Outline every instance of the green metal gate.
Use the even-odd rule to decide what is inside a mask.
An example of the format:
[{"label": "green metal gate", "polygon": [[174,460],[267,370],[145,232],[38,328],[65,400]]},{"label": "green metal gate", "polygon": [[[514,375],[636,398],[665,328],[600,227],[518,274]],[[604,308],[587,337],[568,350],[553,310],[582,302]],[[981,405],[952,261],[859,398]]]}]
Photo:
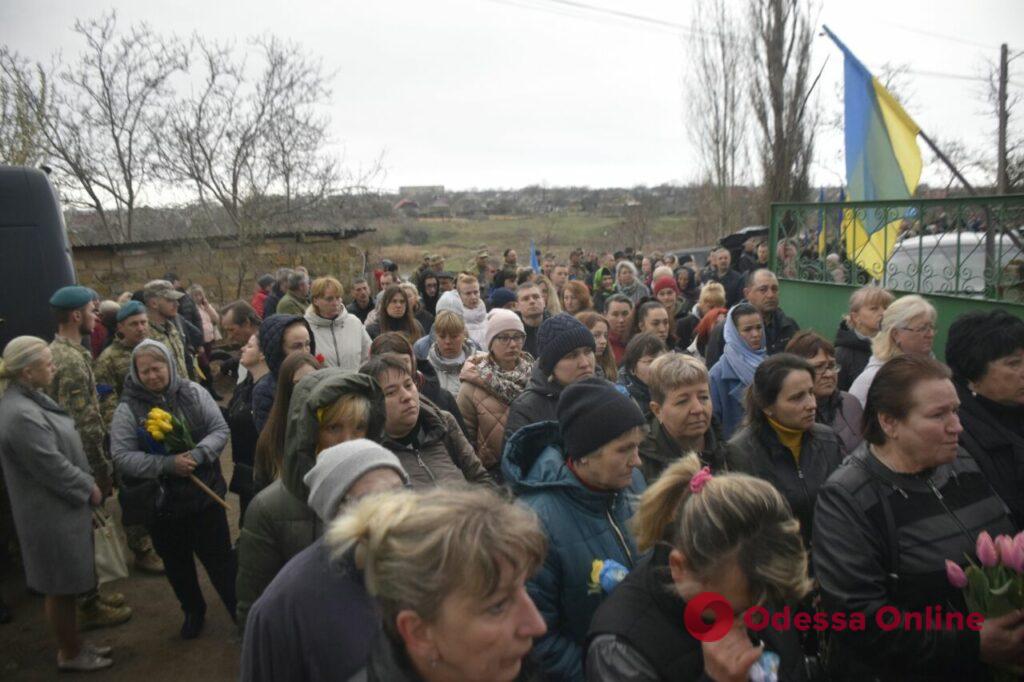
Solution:
[{"label": "green metal gate", "polygon": [[812,328],[832,339],[841,316],[846,313],[849,295],[858,287],[872,282],[899,294],[918,293],[929,299],[938,311],[936,354],[942,358],[949,325],[959,315],[970,310],[1002,307],[1024,319],[1024,195],[940,199],[924,199],[895,202],[841,202],[772,204],[770,220],[770,267],[779,276],[781,305],[804,328]]}]

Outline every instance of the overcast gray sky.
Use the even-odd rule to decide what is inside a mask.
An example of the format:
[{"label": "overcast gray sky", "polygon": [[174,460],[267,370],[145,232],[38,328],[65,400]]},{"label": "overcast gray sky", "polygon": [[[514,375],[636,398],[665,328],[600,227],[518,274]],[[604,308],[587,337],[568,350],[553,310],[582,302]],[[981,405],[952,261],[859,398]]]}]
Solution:
[{"label": "overcast gray sky", "polygon": [[[232,2],[204,0],[3,0],[0,4],[0,40],[30,58],[45,59],[57,49],[68,59],[82,48],[71,28],[75,18],[95,16],[113,6],[125,24],[143,19],[159,30],[185,35],[194,31],[223,40],[268,32],[300,42],[334,70],[333,131],[350,165],[368,164],[383,150],[387,188],[411,184],[442,184],[451,188],[517,187],[529,184],[609,186],[690,182],[700,179],[699,163],[687,139],[683,83],[687,66],[685,38],[676,31],[572,9],[551,0],[309,0]],[[1009,42],[1011,54],[1024,49],[1024,3],[1020,0],[824,1],[820,16],[872,70],[887,62],[908,63],[915,72],[909,113],[935,138],[957,137],[973,147],[995,147],[995,125],[982,98],[982,82],[926,74],[979,77],[985,57],[996,59],[1000,42]],[[685,0],[582,0],[591,4],[685,25],[692,24],[692,2]],[[835,111],[843,61],[832,43],[823,37],[815,40],[815,65],[828,60],[817,92],[825,109]],[[841,134],[823,130],[819,140],[814,182],[836,185],[844,176]],[[1011,64],[1012,89],[1024,90],[1024,56]]]}]

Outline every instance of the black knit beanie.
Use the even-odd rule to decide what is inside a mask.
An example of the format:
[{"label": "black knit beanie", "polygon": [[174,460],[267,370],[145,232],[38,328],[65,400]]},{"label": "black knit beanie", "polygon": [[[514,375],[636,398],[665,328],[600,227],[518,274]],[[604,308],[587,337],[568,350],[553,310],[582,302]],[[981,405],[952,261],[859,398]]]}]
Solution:
[{"label": "black knit beanie", "polygon": [[538,357],[538,365],[547,377],[551,374],[555,366],[562,358],[578,348],[585,347],[596,350],[595,342],[592,333],[579,320],[567,313],[560,313],[544,321],[539,328],[537,335]]},{"label": "black knit beanie", "polygon": [[619,391],[613,384],[603,379],[594,377],[572,383],[561,392],[556,410],[567,458],[576,460],[595,451],[631,429],[646,424],[643,415],[633,400]]}]

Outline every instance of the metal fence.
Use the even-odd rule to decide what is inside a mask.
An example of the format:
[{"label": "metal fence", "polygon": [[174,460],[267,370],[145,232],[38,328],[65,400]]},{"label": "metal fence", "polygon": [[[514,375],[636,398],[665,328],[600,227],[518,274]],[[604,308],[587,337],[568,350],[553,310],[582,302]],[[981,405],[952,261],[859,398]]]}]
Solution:
[{"label": "metal fence", "polygon": [[1024,195],[1012,195],[900,201],[797,203],[771,205],[770,265],[780,278],[812,282],[857,285],[872,283],[894,290],[926,294],[937,294],[1020,303],[1024,301]]}]

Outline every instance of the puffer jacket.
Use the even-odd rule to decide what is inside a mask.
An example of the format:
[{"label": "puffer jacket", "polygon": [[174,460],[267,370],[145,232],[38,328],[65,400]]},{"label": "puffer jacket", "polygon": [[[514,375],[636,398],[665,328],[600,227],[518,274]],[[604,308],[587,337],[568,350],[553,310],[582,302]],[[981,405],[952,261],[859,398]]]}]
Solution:
[{"label": "puffer jacket", "polygon": [[641,471],[633,469],[631,486],[621,491],[596,491],[585,486],[566,464],[557,422],[545,422],[525,427],[510,437],[502,462],[502,472],[520,501],[535,511],[549,540],[549,549],[543,565],[527,584],[527,590],[548,625],[547,633],[536,641],[531,657],[550,679],[582,680],[583,647],[592,617],[606,596],[601,587],[592,580],[594,562],[611,559],[631,570],[640,557],[627,524],[635,511],[636,499],[646,488]]},{"label": "puffer jacket", "polygon": [[186,516],[206,509],[216,503],[188,478],[174,475],[174,458],[146,432],[145,425],[149,411],[155,406],[168,411],[184,422],[196,446],[190,451],[197,464],[193,474],[222,498],[226,493],[226,485],[218,459],[229,438],[229,429],[219,407],[207,391],[198,384],[179,376],[171,353],[161,342],[146,338],[134,349],[133,354],[147,347],[156,347],[167,359],[170,375],[169,384],[161,394],[155,394],[145,388],[138,376],[133,361],[111,424],[110,441],[112,459],[116,470],[122,477],[160,480],[163,493],[158,502],[157,512],[160,517]]},{"label": "puffer jacket", "polygon": [[343,308],[337,317],[333,319],[324,318],[318,315],[311,306],[305,313],[304,318],[311,327],[316,346],[323,358],[323,366],[328,367],[337,367],[354,372],[369,358],[370,338],[360,320]]},{"label": "puffer jacket", "polygon": [[800,524],[805,545],[809,548],[813,523],[814,507],[818,492],[829,477],[841,464],[843,457],[839,441],[832,429],[816,423],[803,436],[799,461],[795,460],[791,452],[783,445],[770,425],[751,425],[745,427],[730,439],[726,447],[726,464],[729,471],[745,473],[768,481],[783,495]]},{"label": "puffer jacket", "polygon": [[395,454],[408,474],[413,488],[429,488],[434,486],[468,481],[474,483],[490,483],[491,479],[452,414],[441,409],[420,395],[420,411],[417,425],[418,433],[415,445],[407,445],[385,435],[380,443]]},{"label": "puffer jacket", "polygon": [[511,436],[524,426],[541,422],[557,420],[556,408],[559,397],[564,387],[556,381],[548,378],[538,364],[534,367],[526,389],[510,405],[506,421],[503,451],[506,447]]},{"label": "puffer jacket", "polygon": [[282,347],[284,333],[287,327],[296,322],[302,322],[309,332],[311,344],[310,353],[316,355],[317,351],[316,338],[308,322],[302,316],[275,314],[263,320],[258,331],[259,347],[270,371],[268,375],[254,385],[252,395],[253,420],[257,430],[261,432],[266,423],[273,405],[277,386],[277,377],[286,355]]},{"label": "puffer jacket", "polygon": [[317,409],[334,403],[342,396],[355,393],[367,396],[371,403],[371,417],[367,438],[379,439],[384,423],[384,398],[376,381],[365,375],[347,372],[336,367],[310,373],[295,386],[289,410],[281,477],[256,495],[247,509],[238,544],[238,573],[236,581],[238,626],[244,631],[248,610],[278,572],[291,558],[310,545],[323,533],[323,524],[307,503],[309,490],[302,479],[315,463],[318,428]]},{"label": "puffer jacket", "polygon": [[862,337],[849,327],[848,320],[842,319],[839,324],[835,338],[835,359],[839,368],[838,387],[840,391],[848,391],[857,377],[862,373],[872,354],[872,341]]},{"label": "puffer jacket", "polygon": [[[678,443],[665,429],[656,417],[652,417],[649,422],[649,430],[639,447],[639,453],[642,463],[642,470],[648,485],[657,480],[666,468],[688,453],[684,452]],[[704,449],[697,453],[703,465],[709,466],[714,474],[725,469],[725,442],[722,437],[720,424],[716,418],[712,417],[710,426],[705,434]]]},{"label": "puffer jacket", "polygon": [[485,355],[470,358],[464,365],[460,377],[462,382],[457,398],[457,403],[463,418],[469,441],[474,446],[483,465],[490,470],[500,465],[505,430],[510,404],[490,389],[480,376],[479,362],[490,362]]}]

